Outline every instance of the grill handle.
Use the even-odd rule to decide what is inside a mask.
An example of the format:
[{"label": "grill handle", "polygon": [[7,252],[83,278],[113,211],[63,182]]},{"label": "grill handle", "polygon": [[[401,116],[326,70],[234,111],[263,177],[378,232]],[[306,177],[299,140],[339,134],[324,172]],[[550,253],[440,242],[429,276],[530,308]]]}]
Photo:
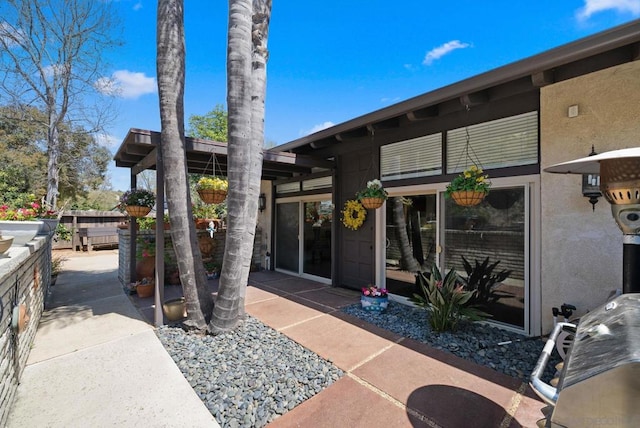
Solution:
[{"label": "grill handle", "polygon": [[557,388],[554,387],[544,382],[540,379],[548,363],[550,357],[555,347],[557,338],[564,327],[569,327],[575,329],[577,325],[566,322],[559,322],[556,325],[552,333],[549,337],[545,345],[533,371],[530,377],[530,385],[533,390],[543,401],[552,406],[555,406],[558,395]]}]

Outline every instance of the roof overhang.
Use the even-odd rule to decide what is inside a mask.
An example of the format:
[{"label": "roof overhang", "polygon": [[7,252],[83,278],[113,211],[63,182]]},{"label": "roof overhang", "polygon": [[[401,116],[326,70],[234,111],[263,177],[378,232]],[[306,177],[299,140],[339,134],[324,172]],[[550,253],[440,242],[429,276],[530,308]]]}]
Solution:
[{"label": "roof overhang", "polygon": [[[133,176],[147,169],[155,170],[157,153],[156,148],[160,143],[160,132],[131,128],[115,155],[114,159],[117,167],[130,168]],[[289,178],[294,176],[310,174],[314,168],[332,169],[335,164],[331,161],[314,158],[309,156],[263,150],[262,180],[273,180]],[[214,141],[185,137],[185,147],[188,173],[193,173],[215,175],[227,175],[227,144]]]},{"label": "roof overhang", "polygon": [[310,153],[351,139],[373,134],[374,131],[391,129],[408,123],[434,119],[451,112],[451,106],[457,103],[458,109],[464,109],[470,106],[491,102],[494,97],[516,95],[537,90],[541,87],[619,64],[640,59],[640,19],[504,66],[353,119],[273,148],[283,152]]}]

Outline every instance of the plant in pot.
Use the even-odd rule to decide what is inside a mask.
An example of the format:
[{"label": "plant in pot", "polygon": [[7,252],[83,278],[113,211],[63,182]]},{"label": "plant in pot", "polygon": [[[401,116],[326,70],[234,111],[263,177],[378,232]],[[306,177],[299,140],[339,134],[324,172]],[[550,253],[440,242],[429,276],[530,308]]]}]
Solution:
[{"label": "plant in pot", "polygon": [[155,269],[155,239],[150,236],[139,236],[136,241],[136,279],[139,281],[145,278],[154,277]]},{"label": "plant in pot", "polygon": [[12,245],[17,246],[21,246],[32,240],[40,231],[45,223],[37,218],[38,212],[29,202],[25,207],[11,207],[5,204],[0,207],[0,229],[3,229],[6,236],[12,236],[13,240]]},{"label": "plant in pot", "polygon": [[207,279],[214,279],[219,277],[220,267],[220,265],[211,261],[206,261],[205,263],[204,261],[204,266],[207,277]]},{"label": "plant in pot", "polygon": [[195,188],[203,202],[210,204],[217,204],[223,202],[226,197],[228,190],[228,181],[224,178],[203,176],[197,181]]},{"label": "plant in pot", "polygon": [[488,179],[488,175],[484,174],[482,168],[472,165],[457,176],[450,182],[445,191],[445,196],[453,199],[455,203],[461,206],[471,206],[478,205],[485,197],[489,192],[491,183]]},{"label": "plant in pot", "polygon": [[143,189],[131,189],[122,194],[118,208],[122,211],[126,211],[131,217],[144,217],[149,213],[155,204],[155,194],[149,190]]},{"label": "plant in pot", "polygon": [[388,194],[378,179],[375,179],[367,182],[367,187],[361,191],[357,192],[356,197],[359,202],[367,209],[376,209],[382,206],[382,205],[387,198]]},{"label": "plant in pot", "polygon": [[377,286],[369,284],[361,289],[361,306],[364,310],[378,313],[382,312],[387,309],[388,303],[388,293],[386,289],[382,288],[378,288]]}]

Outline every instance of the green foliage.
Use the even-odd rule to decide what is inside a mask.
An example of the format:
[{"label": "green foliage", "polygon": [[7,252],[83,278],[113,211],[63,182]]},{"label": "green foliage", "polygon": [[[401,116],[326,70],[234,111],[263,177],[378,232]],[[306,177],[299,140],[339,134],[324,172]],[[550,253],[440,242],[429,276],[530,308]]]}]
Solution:
[{"label": "green foliage", "polygon": [[433,265],[431,272],[418,272],[415,279],[423,295],[415,294],[411,299],[416,305],[426,308],[429,313],[429,323],[433,331],[439,332],[456,330],[461,320],[479,321],[489,316],[470,304],[473,293],[465,290],[455,269],[451,269],[443,278],[437,266]]},{"label": "green foliage", "polygon": [[65,241],[71,241],[72,234],[71,230],[66,227],[61,223],[58,223],[58,224],[55,231],[54,239],[56,242],[60,240]]},{"label": "green foliage", "polygon": [[[35,194],[39,199],[46,194],[48,153],[46,142],[47,128],[46,116],[43,112],[35,108],[23,106],[0,106],[0,203],[15,206],[21,206],[20,199],[24,199],[24,195]],[[62,123],[59,127],[59,199],[69,201],[71,205],[80,202],[90,191],[100,188],[107,180],[106,174],[111,155],[108,149],[100,145],[85,129],[74,127],[69,123]]]},{"label": "green foliage", "polygon": [[386,191],[383,187],[379,179],[375,179],[367,182],[367,187],[361,191],[357,192],[356,197],[359,201],[363,198],[381,198],[385,200],[387,199],[388,195]]},{"label": "green foliage", "polygon": [[63,264],[68,260],[68,259],[62,256],[52,256],[51,265],[51,275],[53,276],[57,275],[61,272]]},{"label": "green foliage", "polygon": [[446,189],[445,196],[450,197],[451,193],[457,191],[475,191],[484,193],[488,193],[491,185],[487,175],[485,175],[482,169],[474,165],[471,166],[453,179]]},{"label": "green foliage", "polygon": [[195,138],[206,139],[221,142],[227,142],[227,125],[228,115],[223,106],[218,104],[211,111],[204,115],[191,115],[188,120],[189,126],[188,134]]},{"label": "green foliage", "polygon": [[510,270],[503,270],[496,274],[492,273],[500,262],[499,260],[489,265],[489,257],[486,257],[481,264],[476,259],[474,268],[462,255],[463,266],[467,274],[467,278],[462,280],[465,282],[465,288],[474,293],[473,302],[480,304],[486,304],[495,302],[501,297],[496,294],[494,289],[497,284],[505,280],[513,272]]},{"label": "green foliage", "polygon": [[125,206],[139,206],[152,208],[155,204],[155,194],[149,190],[136,188],[129,190],[122,194],[120,198],[120,208],[124,210]]}]

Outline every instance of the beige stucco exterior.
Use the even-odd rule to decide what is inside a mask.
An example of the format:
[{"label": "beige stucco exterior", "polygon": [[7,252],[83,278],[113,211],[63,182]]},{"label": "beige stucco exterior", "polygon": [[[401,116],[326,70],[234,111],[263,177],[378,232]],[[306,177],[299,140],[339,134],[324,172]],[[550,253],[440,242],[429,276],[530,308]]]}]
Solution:
[{"label": "beige stucco exterior", "polygon": [[[580,314],[603,303],[611,291],[622,286],[622,234],[611,216],[609,204],[602,197],[593,212],[587,199],[581,195],[581,176],[556,174],[541,172],[541,304],[543,333],[552,329],[551,308],[564,302],[576,305]],[[542,170],[553,164],[587,156],[593,144],[597,152],[640,146],[640,61],[634,61],[541,88],[540,129]],[[567,110],[574,105],[578,105],[578,116],[570,118]]]}]

